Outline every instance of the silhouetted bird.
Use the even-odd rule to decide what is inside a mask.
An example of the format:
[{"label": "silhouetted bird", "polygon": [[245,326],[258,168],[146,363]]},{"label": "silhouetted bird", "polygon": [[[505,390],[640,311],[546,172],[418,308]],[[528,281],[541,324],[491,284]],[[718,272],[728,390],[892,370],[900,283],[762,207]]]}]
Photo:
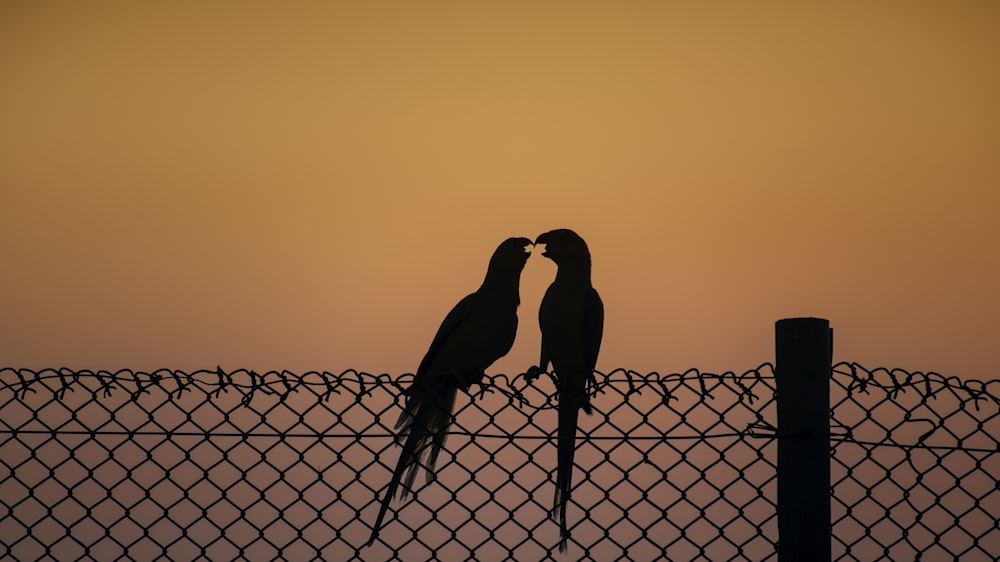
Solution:
[{"label": "silhouetted bird", "polygon": [[500,244],[492,256],[484,281],[478,290],[462,299],[446,316],[418,368],[411,386],[404,392],[407,396],[405,407],[396,424],[398,444],[403,442],[403,448],[367,544],[371,545],[377,537],[389,505],[401,484],[400,499],[406,499],[419,468],[426,470],[427,483],[433,480],[436,460],[445,441],[458,388],[467,390],[471,384],[481,382],[487,368],[511,349],[516,335],[520,275],[530,254],[527,248],[533,244],[526,238],[509,238]]},{"label": "silhouetted bird", "polygon": [[559,552],[565,551],[569,533],[566,518],[567,505],[570,498],[576,434],[579,410],[583,409],[588,415],[592,413],[588,386],[593,384],[595,367],[602,339],[604,316],[603,304],[591,281],[591,257],[585,241],[572,230],[558,229],[540,235],[534,244],[546,244],[546,250],[541,254],[551,259],[557,264],[557,276],[545,293],[539,310],[539,320],[542,336],[539,366],[530,368],[525,378],[530,382],[547,370],[550,361],[554,372],[558,399],[558,455],[554,506],[552,514],[560,525]]}]

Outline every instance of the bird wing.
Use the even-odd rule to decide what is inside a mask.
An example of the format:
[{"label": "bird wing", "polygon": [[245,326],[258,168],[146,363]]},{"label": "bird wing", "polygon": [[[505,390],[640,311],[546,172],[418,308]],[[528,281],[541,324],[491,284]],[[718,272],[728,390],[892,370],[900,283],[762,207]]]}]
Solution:
[{"label": "bird wing", "polygon": [[420,364],[417,370],[416,376],[420,377],[425,374],[434,358],[447,338],[476,308],[481,296],[478,291],[466,296],[457,303],[445,317]]},{"label": "bird wing", "polygon": [[547,371],[551,360],[551,350],[552,340],[554,335],[547,325],[547,319],[551,313],[550,311],[552,298],[551,294],[553,290],[551,285],[544,295],[539,308],[538,318],[541,334],[541,344],[540,357],[538,367],[541,371]]},{"label": "bird wing", "polygon": [[587,369],[592,371],[596,368],[596,364],[602,340],[604,320],[604,308],[603,303],[597,291],[591,287],[586,299],[584,311],[584,343]]}]

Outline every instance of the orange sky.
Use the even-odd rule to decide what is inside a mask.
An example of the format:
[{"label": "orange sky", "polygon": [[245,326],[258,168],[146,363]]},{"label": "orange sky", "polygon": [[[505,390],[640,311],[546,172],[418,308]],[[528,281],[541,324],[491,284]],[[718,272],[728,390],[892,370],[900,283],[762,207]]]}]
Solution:
[{"label": "orange sky", "polygon": [[[608,317],[599,368],[742,370],[773,359],[773,322],[785,316],[824,316],[836,330],[835,359],[987,379],[998,378],[995,357],[1000,327],[1000,6],[991,2],[908,3],[807,8],[801,5],[674,8],[663,3],[539,5],[327,4],[123,4],[115,8],[69,3],[7,3],[0,7],[0,365],[19,367],[319,369],[401,373],[415,369],[442,318],[457,300],[477,287],[498,241],[569,226],[588,239]],[[523,273],[521,328],[514,350],[491,370],[520,373],[538,358],[537,306],[555,266],[535,254]]]}]

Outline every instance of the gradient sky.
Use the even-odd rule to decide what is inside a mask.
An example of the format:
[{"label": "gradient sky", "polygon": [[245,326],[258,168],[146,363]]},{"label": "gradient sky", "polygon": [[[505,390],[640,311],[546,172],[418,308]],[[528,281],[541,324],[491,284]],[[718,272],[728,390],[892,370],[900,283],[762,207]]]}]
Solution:
[{"label": "gradient sky", "polygon": [[[0,364],[13,367],[318,369],[400,373],[414,371],[446,311],[481,282],[490,253],[502,239],[569,227],[588,239],[607,316],[599,369],[625,367],[641,371],[742,370],[773,359],[773,321],[794,316],[828,317],[836,331],[835,359],[985,379],[998,378],[995,356],[1000,330],[1000,5],[993,2],[798,4],[673,7],[666,3],[474,4],[298,3],[10,3],[0,5]],[[521,329],[512,352],[490,371],[521,372],[538,358],[537,306],[555,265],[534,254],[522,277]]]}]

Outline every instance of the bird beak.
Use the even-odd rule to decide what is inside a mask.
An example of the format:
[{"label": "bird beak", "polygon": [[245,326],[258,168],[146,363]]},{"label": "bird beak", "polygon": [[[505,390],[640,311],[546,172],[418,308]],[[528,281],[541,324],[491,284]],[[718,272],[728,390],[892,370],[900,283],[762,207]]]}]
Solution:
[{"label": "bird beak", "polygon": [[[537,237],[534,243],[536,246],[542,244],[547,245],[549,241],[549,232],[547,232],[542,234]],[[541,255],[547,257],[548,255],[547,251],[547,247],[542,251]]]},{"label": "bird beak", "polygon": [[525,254],[530,255],[532,251],[533,245],[530,239],[526,238],[519,238],[518,240],[520,243]]}]

